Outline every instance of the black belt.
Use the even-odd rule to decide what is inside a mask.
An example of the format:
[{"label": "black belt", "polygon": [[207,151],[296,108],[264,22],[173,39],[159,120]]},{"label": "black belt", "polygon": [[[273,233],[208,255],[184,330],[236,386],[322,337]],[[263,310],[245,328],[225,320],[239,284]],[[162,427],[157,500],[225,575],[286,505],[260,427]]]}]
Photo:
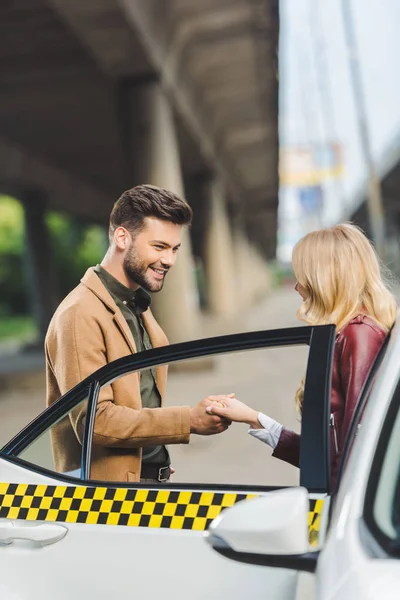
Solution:
[{"label": "black belt", "polygon": [[166,466],[160,467],[156,465],[149,465],[143,464],[141,470],[141,476],[140,474],[141,479],[153,479],[160,482],[165,482],[169,480],[171,473],[170,465]]}]

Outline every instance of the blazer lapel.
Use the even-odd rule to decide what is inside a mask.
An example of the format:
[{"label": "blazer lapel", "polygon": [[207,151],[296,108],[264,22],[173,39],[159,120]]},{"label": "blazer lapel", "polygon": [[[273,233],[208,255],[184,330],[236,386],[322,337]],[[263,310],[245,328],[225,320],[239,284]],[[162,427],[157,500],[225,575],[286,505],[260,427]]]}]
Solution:
[{"label": "blazer lapel", "polygon": [[[155,319],[149,307],[142,315],[146,329],[149,335],[153,348],[164,346],[169,344],[167,337]],[[166,394],[167,382],[167,375],[168,369],[167,365],[163,365],[156,368],[156,383],[163,402]]]},{"label": "blazer lapel", "polygon": [[136,353],[137,349],[130,329],[120,310],[114,301],[112,297],[108,292],[95,272],[93,268],[89,268],[84,276],[80,281],[93,292],[108,308],[113,314],[113,320],[126,341],[132,353]]},{"label": "blazer lapel", "polygon": [[[108,292],[95,272],[93,268],[89,268],[81,281],[88,288],[106,305],[113,315],[113,321],[126,341],[132,353],[136,353],[137,351],[133,336],[127,323],[120,310]],[[168,340],[165,334],[155,319],[149,307],[143,314],[144,323],[152,344],[153,348],[168,345]],[[161,366],[156,368],[156,383],[161,395],[162,399],[165,397],[167,380],[167,366]]]},{"label": "blazer lapel", "polygon": [[117,306],[117,309],[114,315],[113,319],[116,325],[125,339],[132,353],[136,353],[137,351],[133,336],[131,331],[125,319],[120,311]]}]

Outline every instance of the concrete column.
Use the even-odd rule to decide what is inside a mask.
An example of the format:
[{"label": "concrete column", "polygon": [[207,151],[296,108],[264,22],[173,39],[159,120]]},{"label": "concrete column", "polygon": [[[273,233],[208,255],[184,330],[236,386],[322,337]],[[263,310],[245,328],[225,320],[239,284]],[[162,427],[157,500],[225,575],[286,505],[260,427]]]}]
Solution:
[{"label": "concrete column", "polygon": [[266,261],[250,242],[241,228],[235,227],[234,234],[235,260],[239,284],[237,287],[239,308],[244,309],[252,306],[255,302],[264,299],[269,292],[271,283],[269,269]]},{"label": "concrete column", "polygon": [[270,291],[271,287],[271,276],[266,257],[262,255],[258,248],[251,246],[251,250],[252,264],[254,268],[254,297],[255,301],[264,300]]},{"label": "concrete column", "polygon": [[253,275],[253,266],[251,260],[251,249],[248,241],[241,228],[235,227],[233,236],[235,252],[234,257],[237,273],[237,279],[238,283],[237,288],[237,301],[240,309],[245,309],[249,307],[253,304],[253,283],[252,279]]},{"label": "concrete column", "polygon": [[26,262],[29,294],[33,313],[38,324],[40,341],[44,340],[49,322],[57,306],[57,297],[54,273],[52,264],[50,242],[45,223],[45,212],[46,204],[44,195],[39,191],[35,190],[25,191],[18,196],[24,208],[25,220],[26,250]]},{"label": "concrete column", "polygon": [[[134,184],[147,183],[159,186],[184,196],[184,191],[177,137],[172,112],[168,101],[157,82],[134,87],[132,95],[132,106],[133,166]],[[199,303],[189,231],[185,229],[182,235],[182,245],[175,265],[168,275],[163,290],[152,297],[152,304],[155,313],[171,342],[182,341],[197,338],[200,332],[199,315]]]},{"label": "concrete column", "polygon": [[276,213],[274,209],[269,209],[268,206],[262,208],[259,204],[255,206],[249,206],[244,218],[244,224],[249,239],[253,241],[257,248],[259,254],[267,260],[274,260],[276,257],[277,231]]},{"label": "concrete column", "polygon": [[216,179],[211,179],[207,185],[208,201],[210,205],[208,227],[205,239],[205,264],[207,288],[208,307],[214,314],[229,318],[236,314],[238,304],[237,299],[240,282],[236,280],[236,267],[234,253],[234,246],[225,201],[223,185]]}]

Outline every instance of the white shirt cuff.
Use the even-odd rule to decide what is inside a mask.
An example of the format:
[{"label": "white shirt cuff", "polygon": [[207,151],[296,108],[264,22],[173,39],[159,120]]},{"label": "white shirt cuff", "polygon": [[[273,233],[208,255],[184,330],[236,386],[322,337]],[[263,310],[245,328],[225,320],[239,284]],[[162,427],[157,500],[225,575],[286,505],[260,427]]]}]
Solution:
[{"label": "white shirt cuff", "polygon": [[260,412],[259,412],[257,417],[259,422],[263,428],[257,429],[249,428],[248,433],[263,442],[268,444],[271,448],[275,449],[278,443],[283,427],[283,425],[266,415]]}]

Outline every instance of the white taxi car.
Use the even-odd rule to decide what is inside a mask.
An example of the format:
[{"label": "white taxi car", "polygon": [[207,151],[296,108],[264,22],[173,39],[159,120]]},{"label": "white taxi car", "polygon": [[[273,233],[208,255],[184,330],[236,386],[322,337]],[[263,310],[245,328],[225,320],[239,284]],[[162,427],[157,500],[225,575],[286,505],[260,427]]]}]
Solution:
[{"label": "white taxi car", "polygon": [[[331,499],[332,515],[325,544],[316,550],[310,550],[308,530],[308,491],[304,488],[290,489],[273,492],[250,503],[243,503],[227,510],[212,522],[208,534],[208,541],[220,554],[248,565],[254,564],[315,573],[315,586],[307,588],[307,598],[314,595],[319,600],[371,600],[379,597],[388,600],[398,600],[400,591],[400,344],[400,328],[398,324],[391,333],[389,346],[384,348],[371,374],[358,405],[342,463],[338,494]],[[386,354],[375,381],[374,377],[384,354]]]},{"label": "white taxi car", "polygon": [[[6,600],[68,600],[73,597],[89,600],[107,598],[185,599],[216,598],[224,594],[232,600],[248,597],[293,600],[301,595],[301,571],[314,572],[319,550],[324,544],[329,518],[330,495],[329,424],[330,387],[335,333],[333,325],[253,332],[200,340],[152,350],[123,358],[100,369],[61,398],[4,446],[0,452],[0,598]],[[131,372],[183,360],[225,353],[284,347],[302,344],[309,347],[302,419],[300,462],[300,486],[278,490],[277,487],[194,483],[190,484],[166,483],[152,485],[128,482],[117,483],[91,480],[91,456],[93,432],[99,390]],[[335,562],[338,566],[348,550],[341,548],[340,532],[356,529],[354,510],[362,501],[346,500],[352,483],[360,481],[363,470],[353,465],[359,452],[353,451],[336,505],[328,542],[318,562],[317,578],[321,581],[331,579],[326,591],[330,593],[346,570],[326,575],[324,556],[342,554]],[[68,416],[80,403],[87,403],[87,415],[81,453],[81,469],[74,473],[60,473],[55,470],[51,450],[51,433],[54,425]],[[394,360],[392,347],[374,390],[374,408],[377,393],[383,396],[382,405],[389,404],[390,386],[388,371]],[[378,482],[377,490],[368,491],[372,506],[384,507]],[[386,536],[384,517],[377,519],[373,510],[372,517]],[[372,451],[364,449],[365,471]],[[400,335],[394,333],[392,343],[400,347]],[[386,350],[386,345],[377,360],[375,372]],[[386,460],[378,450],[374,460]],[[371,447],[375,443],[374,434],[369,433]],[[374,473],[385,472],[377,465]]]}]

